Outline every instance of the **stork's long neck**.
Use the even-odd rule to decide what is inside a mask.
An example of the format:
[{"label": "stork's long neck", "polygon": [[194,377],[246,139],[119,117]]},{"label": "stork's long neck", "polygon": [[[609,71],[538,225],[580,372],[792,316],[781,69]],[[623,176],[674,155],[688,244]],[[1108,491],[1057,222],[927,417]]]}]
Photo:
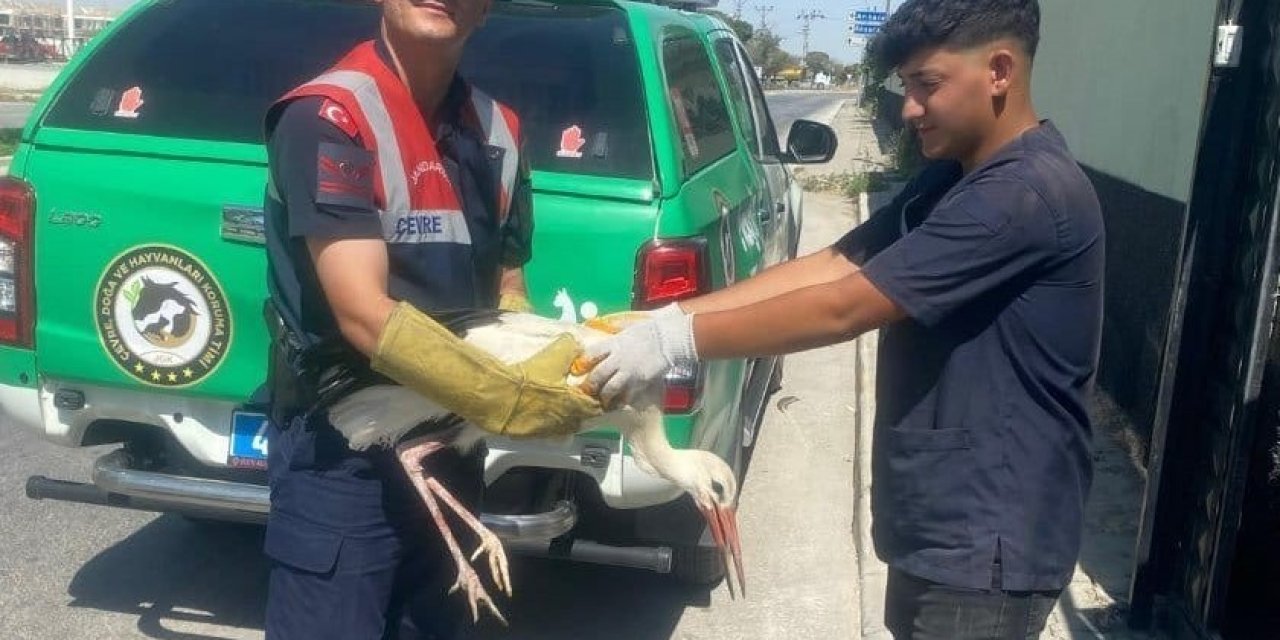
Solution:
[{"label": "stork's long neck", "polygon": [[671,446],[664,428],[663,412],[658,400],[658,394],[644,394],[644,397],[634,398],[632,403],[634,422],[627,434],[631,442],[633,455],[640,466],[667,478],[687,489],[689,480],[684,471],[684,465],[680,464],[681,452]]}]

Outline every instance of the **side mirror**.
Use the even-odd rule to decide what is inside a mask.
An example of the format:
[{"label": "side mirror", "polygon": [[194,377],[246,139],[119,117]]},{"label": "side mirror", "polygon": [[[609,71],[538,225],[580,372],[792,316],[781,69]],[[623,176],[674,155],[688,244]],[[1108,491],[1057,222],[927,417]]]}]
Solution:
[{"label": "side mirror", "polygon": [[824,163],[830,161],[838,146],[837,136],[831,126],[815,122],[801,119],[793,122],[788,136],[785,162],[797,164],[811,164]]}]

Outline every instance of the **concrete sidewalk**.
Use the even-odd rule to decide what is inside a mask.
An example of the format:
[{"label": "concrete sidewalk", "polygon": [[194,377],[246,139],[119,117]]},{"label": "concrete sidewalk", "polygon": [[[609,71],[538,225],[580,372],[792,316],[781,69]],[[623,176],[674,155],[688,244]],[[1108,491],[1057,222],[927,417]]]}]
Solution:
[{"label": "concrete sidewalk", "polygon": [[[1042,638],[1055,640],[1097,638],[1136,639],[1154,637],[1127,631],[1124,600],[1128,592],[1144,484],[1143,469],[1132,460],[1124,443],[1129,430],[1124,416],[1100,393],[1093,408],[1095,423],[1095,481],[1087,509],[1084,546],[1076,573],[1051,617]],[[860,636],[867,640],[891,638],[882,624],[887,568],[874,554],[870,534],[870,461],[875,410],[875,382],[878,334],[870,333],[856,340],[857,422],[855,449],[855,542],[858,558]],[[835,125],[841,136],[843,162],[833,164],[827,172],[883,170],[892,160],[882,153],[874,129],[864,113],[851,103],[838,115]],[[892,190],[863,195],[852,208],[853,222],[860,224],[876,209],[887,204],[902,184],[895,184]],[[815,168],[810,174],[823,173]]]}]

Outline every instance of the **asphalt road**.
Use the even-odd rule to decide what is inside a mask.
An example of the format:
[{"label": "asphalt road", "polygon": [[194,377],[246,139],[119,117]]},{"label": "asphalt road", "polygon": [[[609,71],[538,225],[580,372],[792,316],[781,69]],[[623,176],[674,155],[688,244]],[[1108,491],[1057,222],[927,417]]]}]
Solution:
[{"label": "asphalt road", "polygon": [[788,133],[793,122],[797,119],[808,119],[826,123],[830,123],[843,100],[853,98],[856,94],[831,91],[781,91],[768,93],[767,101],[779,138],[780,145],[784,150]]},{"label": "asphalt road", "polygon": [[[508,631],[484,625],[476,635],[481,638],[653,640],[664,639],[852,638],[856,631],[855,562],[850,532],[853,509],[853,360],[851,346],[790,356],[783,387],[767,414],[743,491],[740,515],[750,594],[747,600],[730,601],[725,586],[696,589],[676,586],[661,576],[633,571],[523,559],[512,561],[516,599],[503,605],[512,625]],[[262,638],[267,568],[261,554],[261,529],[241,526],[199,526],[175,516],[26,499],[23,482],[32,474],[87,481],[92,460],[111,448],[69,450],[47,444],[31,433],[0,425],[0,638],[67,640],[115,638],[148,638],[183,640]],[[834,197],[808,196],[802,249],[827,245],[849,227],[847,212]],[[844,95],[777,94],[769,96],[778,120],[805,117],[830,120]]]},{"label": "asphalt road", "polygon": [[23,127],[35,103],[25,102],[0,102],[0,129],[17,128]]}]

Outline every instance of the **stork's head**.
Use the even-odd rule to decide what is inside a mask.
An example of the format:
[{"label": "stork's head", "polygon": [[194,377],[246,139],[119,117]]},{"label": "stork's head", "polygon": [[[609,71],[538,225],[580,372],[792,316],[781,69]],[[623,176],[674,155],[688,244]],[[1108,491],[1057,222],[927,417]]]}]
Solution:
[{"label": "stork's head", "polygon": [[685,479],[688,483],[687,489],[694,499],[698,507],[704,510],[718,508],[734,508],[737,496],[737,481],[733,470],[718,456],[710,452],[699,450],[685,451],[689,459],[697,463],[688,466],[687,472],[689,477]]},{"label": "stork's head", "polygon": [[697,449],[682,452],[687,459],[694,462],[685,468],[687,486],[684,487],[691,495],[707,522],[714,541],[722,553],[726,574],[726,582],[732,597],[734,593],[733,581],[730,577],[732,571],[736,569],[737,584],[745,597],[745,578],[741,555],[741,546],[736,518],[736,502],[738,490],[736,474],[718,455]]}]

